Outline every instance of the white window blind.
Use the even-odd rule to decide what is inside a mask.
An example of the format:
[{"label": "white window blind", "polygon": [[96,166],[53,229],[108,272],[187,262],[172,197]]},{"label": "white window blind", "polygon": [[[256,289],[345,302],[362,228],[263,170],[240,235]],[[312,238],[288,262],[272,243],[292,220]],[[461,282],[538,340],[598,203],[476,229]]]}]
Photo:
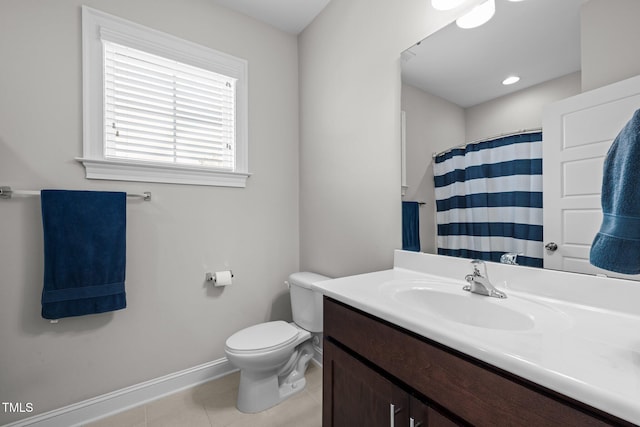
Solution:
[{"label": "white window blind", "polygon": [[209,168],[220,170],[233,171],[235,166],[235,107],[236,80],[237,79],[104,40],[104,130],[105,134],[104,155],[106,159],[121,159]]},{"label": "white window blind", "polygon": [[243,59],[82,5],[83,91],[83,156],[76,159],[84,165],[87,179],[99,179],[231,187],[245,187],[249,176],[248,113],[248,61]]}]

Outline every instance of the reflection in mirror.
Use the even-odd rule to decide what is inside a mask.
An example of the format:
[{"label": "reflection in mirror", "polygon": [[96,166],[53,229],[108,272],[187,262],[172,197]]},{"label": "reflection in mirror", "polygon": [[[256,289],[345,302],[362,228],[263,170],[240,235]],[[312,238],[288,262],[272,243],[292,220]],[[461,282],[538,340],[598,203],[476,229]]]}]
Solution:
[{"label": "reflection in mirror", "polygon": [[[404,200],[424,200],[428,206],[420,210],[422,252],[437,253],[434,177],[432,154],[449,151],[453,147],[488,140],[503,139],[504,135],[518,134],[525,130],[540,129],[542,125],[542,108],[548,104],[581,92],[580,34],[580,9],[586,0],[531,0],[516,2],[497,0],[495,16],[480,28],[462,29],[453,23],[406,50],[402,55],[402,109],[406,116],[406,156],[407,186]],[[502,85],[503,80],[510,76],[518,76],[520,80],[510,85]],[[537,244],[542,255],[544,242],[539,237]],[[503,252],[522,252],[521,247]]]},{"label": "reflection in mirror", "polygon": [[[580,7],[586,0],[532,0],[517,2],[498,0],[496,4],[496,14],[488,23],[478,28],[467,30],[459,28],[454,22],[403,52],[402,76],[403,82],[449,101],[463,108],[471,107],[514,92],[576,72],[580,70]],[[502,80],[513,75],[521,77],[517,84],[503,85]]]},{"label": "reflection in mirror", "polygon": [[530,132],[496,138],[449,150],[434,157],[434,180],[436,201],[437,237],[438,254],[478,259],[496,262],[511,259],[511,263],[536,267],[543,267],[543,255],[542,132]]}]

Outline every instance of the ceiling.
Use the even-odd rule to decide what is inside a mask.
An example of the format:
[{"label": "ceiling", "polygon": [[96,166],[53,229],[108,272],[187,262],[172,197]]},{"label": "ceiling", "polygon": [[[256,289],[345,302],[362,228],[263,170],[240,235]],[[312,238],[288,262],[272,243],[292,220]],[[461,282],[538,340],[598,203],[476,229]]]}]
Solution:
[{"label": "ceiling", "polygon": [[286,32],[296,35],[303,31],[324,8],[328,4],[330,0],[213,0],[213,2],[219,4],[263,22],[267,23]]},{"label": "ceiling", "polygon": [[[457,104],[462,107],[469,107],[530,86],[580,70],[580,9],[585,0],[531,0],[514,2],[503,0],[496,0],[496,14],[490,21],[481,27],[466,30],[458,28],[454,22],[403,52],[402,77],[404,82]],[[502,80],[512,74],[520,75],[521,81],[511,86],[502,86]]]},{"label": "ceiling", "polygon": [[[533,0],[512,2],[505,0],[496,0],[496,14],[488,23],[478,28],[467,30],[460,29],[453,23],[408,49],[403,55],[402,77],[405,82],[453,102],[463,107],[468,107],[576,71],[580,70],[580,30],[579,9],[588,0]],[[327,5],[331,0],[211,0],[216,3],[295,35],[303,31]],[[511,86],[503,86],[500,81],[510,74],[520,74],[521,82]]]}]

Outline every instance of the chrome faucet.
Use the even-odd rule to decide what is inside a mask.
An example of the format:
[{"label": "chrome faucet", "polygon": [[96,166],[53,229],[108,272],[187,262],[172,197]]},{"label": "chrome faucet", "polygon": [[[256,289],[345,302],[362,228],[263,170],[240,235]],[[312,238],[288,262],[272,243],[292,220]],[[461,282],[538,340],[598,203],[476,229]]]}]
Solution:
[{"label": "chrome faucet", "polygon": [[[476,260],[471,261],[473,268],[473,273],[465,276],[465,280],[470,284],[463,287],[463,290],[482,295],[498,298],[507,298],[506,294],[496,289],[490,282],[488,277],[486,265],[484,261],[475,259]],[[484,272],[484,276],[480,271],[478,266],[482,265]]]},{"label": "chrome faucet", "polygon": [[506,264],[513,265],[517,265],[517,257],[523,255],[523,253],[504,253],[500,258],[500,262]]}]

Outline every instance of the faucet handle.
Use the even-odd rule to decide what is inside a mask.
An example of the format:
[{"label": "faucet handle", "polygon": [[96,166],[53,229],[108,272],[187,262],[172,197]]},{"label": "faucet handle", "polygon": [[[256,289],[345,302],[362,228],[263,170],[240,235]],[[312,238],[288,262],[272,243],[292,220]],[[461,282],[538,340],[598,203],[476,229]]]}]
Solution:
[{"label": "faucet handle", "polygon": [[[474,271],[473,270],[474,275],[488,277],[486,264],[483,260],[477,259],[472,259],[471,263],[473,267]],[[482,265],[484,275],[481,273],[478,266]]]},{"label": "faucet handle", "polygon": [[523,255],[523,253],[518,253],[508,252],[501,255],[500,260],[501,263],[513,265],[517,265],[517,257]]},{"label": "faucet handle", "polygon": [[[465,279],[469,284],[463,287],[463,290],[482,295],[498,298],[507,298],[506,294],[496,289],[491,283],[488,277],[486,264],[483,260],[475,259],[471,261],[473,268],[473,273],[465,276]],[[484,275],[481,274],[478,267],[479,265],[483,265]]]}]

